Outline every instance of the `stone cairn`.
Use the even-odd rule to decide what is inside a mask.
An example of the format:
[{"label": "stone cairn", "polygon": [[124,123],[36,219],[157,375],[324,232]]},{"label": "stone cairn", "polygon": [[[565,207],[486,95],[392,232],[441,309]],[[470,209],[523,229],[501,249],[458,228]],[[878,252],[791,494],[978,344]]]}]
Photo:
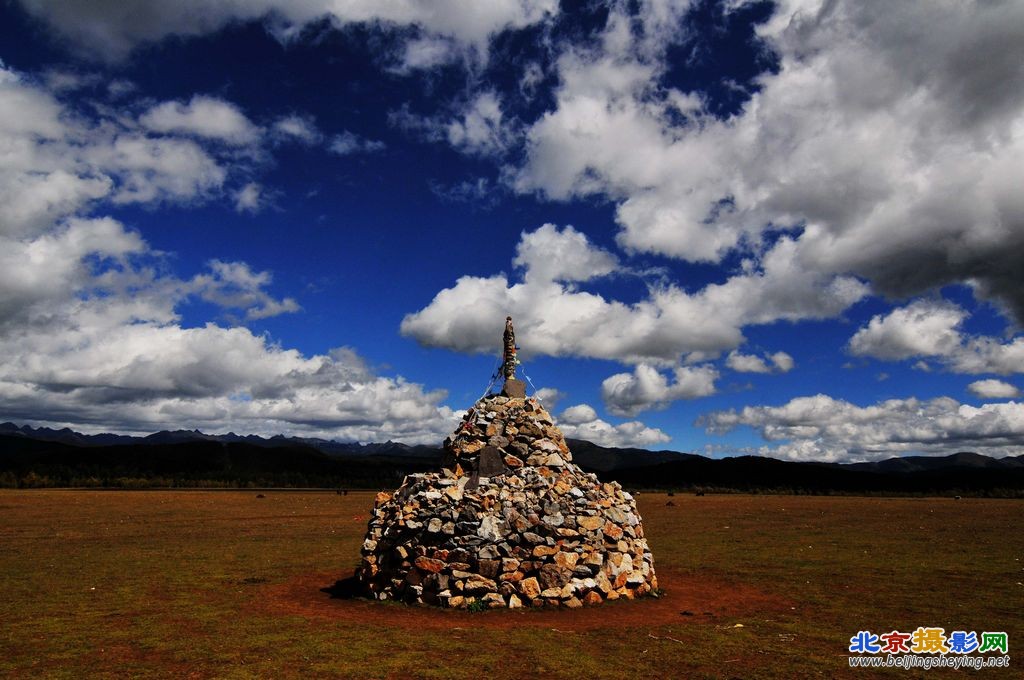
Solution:
[{"label": "stone cairn", "polygon": [[362,549],[362,562],[356,574],[364,590],[375,598],[454,608],[578,607],[621,598],[634,599],[658,588],[653,561],[633,497],[615,482],[603,483],[575,465],[564,437],[538,399],[525,396],[525,384],[515,378],[517,359],[511,317],[506,320],[502,393],[485,395],[468,411],[456,432],[445,440],[441,472],[408,475],[395,493],[379,492]]}]

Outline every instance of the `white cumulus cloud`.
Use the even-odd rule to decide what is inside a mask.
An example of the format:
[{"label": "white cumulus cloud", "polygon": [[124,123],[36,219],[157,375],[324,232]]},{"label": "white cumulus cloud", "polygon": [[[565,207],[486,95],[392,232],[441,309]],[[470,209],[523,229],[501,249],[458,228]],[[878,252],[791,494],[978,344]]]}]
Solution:
[{"label": "white cumulus cloud", "polygon": [[611,413],[624,416],[633,416],[644,410],[666,408],[673,400],[692,399],[711,395],[716,392],[715,382],[719,373],[711,366],[675,367],[671,380],[655,368],[645,364],[638,364],[632,373],[621,373],[613,375],[603,381],[601,387],[602,398]]},{"label": "white cumulus cloud", "polygon": [[558,356],[582,356],[672,366],[685,354],[711,355],[735,348],[744,342],[744,325],[832,317],[868,294],[865,286],[853,278],[824,279],[805,269],[796,258],[794,241],[782,239],[756,264],[752,262],[722,283],[709,285],[694,294],[670,284],[650,285],[646,298],[630,304],[579,289],[577,283],[600,273],[628,273],[622,266],[614,270],[615,257],[592,244],[580,231],[546,226],[533,232],[524,232],[517,248],[517,262],[524,270],[521,282],[512,281],[501,273],[490,277],[462,276],[451,288],[441,290],[425,308],[403,318],[401,332],[425,345],[474,352],[491,352],[493,329],[507,315],[512,315],[530,353]]},{"label": "white cumulus cloud", "polygon": [[272,126],[272,131],[280,141],[294,141],[308,146],[318,143],[323,137],[312,117],[296,114],[292,114],[278,119]]},{"label": "white cumulus cloud", "polygon": [[[188,105],[172,102],[153,106],[137,120],[127,115],[118,115],[104,106],[69,108],[31,79],[0,63],[0,234],[28,237],[44,232],[61,220],[107,200],[116,204],[189,204],[220,196],[230,184],[233,172],[254,161],[258,131],[231,103],[196,96]],[[237,144],[254,143],[240,155]]]},{"label": "white cumulus cloud", "polygon": [[423,37],[408,41],[404,46],[398,71],[406,73],[415,70],[428,70],[438,66],[452,62],[458,57],[459,53],[457,46],[451,40],[434,36],[436,37]]},{"label": "white cumulus cloud", "polygon": [[546,224],[532,232],[524,232],[517,247],[513,264],[524,269],[526,280],[534,279],[542,282],[559,281],[586,281],[613,273],[618,269],[618,263],[614,255],[592,245],[585,235],[568,226],[561,230],[552,224]]},{"label": "white cumulus cloud", "polygon": [[664,76],[680,66],[668,62],[669,46],[685,39],[685,29],[661,30],[672,22],[650,22],[658,5],[641,5],[633,17],[624,6],[612,9],[602,39],[584,47],[563,45],[555,67],[558,79],[551,108],[525,128],[525,159],[509,173],[514,188],[558,199],[603,195],[616,203],[620,244],[626,249],[714,263],[755,246],[780,227],[793,229],[794,261],[819,276],[853,275],[885,294],[905,297],[957,282],[972,282],[980,296],[999,301],[1020,321],[1024,319],[1024,206],[1016,179],[1024,175],[1024,43],[1024,4],[1010,0],[983,2],[792,1],[777,2],[772,19],[757,29],[762,45],[778,57],[778,71],[760,74],[749,98],[735,115],[720,118],[703,108],[701,93],[674,89]]},{"label": "white cumulus cloud", "polygon": [[944,301],[919,300],[884,315],[876,315],[850,339],[849,348],[853,354],[891,360],[925,357],[937,361],[953,372],[974,374],[993,373],[1004,375],[1024,372],[1024,336],[1005,341],[993,337],[972,335],[962,332],[961,326],[968,316],[967,312],[958,306]]},{"label": "white cumulus cloud", "polygon": [[971,393],[980,398],[991,399],[1007,399],[1019,397],[1021,394],[1020,390],[1015,386],[1006,382],[995,379],[985,379],[972,382],[968,385],[968,389]]},{"label": "white cumulus cloud", "polygon": [[333,137],[328,146],[329,150],[333,153],[341,156],[359,153],[371,153],[382,151],[386,146],[382,141],[368,139],[349,131],[345,131]]},{"label": "white cumulus cloud", "polygon": [[631,421],[614,425],[600,418],[594,409],[585,403],[566,408],[557,418],[559,427],[566,437],[585,440],[605,447],[645,447],[670,441],[670,437],[658,428],[651,428],[638,421]]},{"label": "white cumulus cloud", "polygon": [[697,421],[711,433],[725,433],[739,426],[748,426],[757,430],[766,440],[782,443],[762,447],[761,454],[780,458],[840,462],[875,460],[901,455],[947,455],[962,451],[971,451],[998,457],[1024,454],[1024,405],[1013,401],[972,407],[947,397],[924,400],[914,398],[889,400],[863,407],[822,394],[797,398],[781,406],[750,406],[737,410],[717,411],[706,414]]},{"label": "white cumulus cloud", "polygon": [[785,352],[780,351],[764,357],[756,355],[742,353],[735,349],[726,357],[726,367],[738,372],[765,374],[775,372],[785,373],[791,370],[795,364],[791,356]]},{"label": "white cumulus cloud", "polygon": [[299,309],[295,300],[274,298],[267,290],[272,277],[241,262],[211,261],[208,272],[187,280],[155,273],[146,241],[111,218],[73,219],[31,240],[0,239],[0,351],[6,357],[0,369],[0,411],[7,419],[96,431],[149,432],[166,428],[197,428],[218,432],[288,433],[362,441],[391,439],[414,442],[437,442],[455,426],[453,412],[442,404],[446,394],[401,379],[376,375],[354,351],[343,348],[311,357],[280,346],[244,327],[207,324],[185,328],[176,309],[195,296],[253,320]]},{"label": "white cumulus cloud", "polygon": [[548,411],[552,411],[556,408],[557,404],[566,397],[565,393],[555,388],[546,387],[538,390],[533,395],[541,401]]},{"label": "white cumulus cloud", "polygon": [[526,26],[542,20],[559,10],[555,0],[490,0],[485,3],[466,3],[459,0],[351,0],[344,2],[325,0],[252,0],[245,2],[209,2],[205,0],[180,0],[173,2],[158,0],[135,0],[131,3],[109,2],[64,2],[57,0],[23,0],[22,4],[33,15],[46,21],[80,48],[83,54],[114,59],[122,58],[139,44],[155,42],[170,36],[198,36],[216,32],[233,22],[261,21],[282,40],[294,38],[306,24],[327,18],[337,25],[356,23],[417,27],[429,35],[448,36],[465,46],[483,52],[489,37],[506,29]]},{"label": "white cumulus cloud", "polygon": [[249,182],[235,193],[235,209],[239,212],[246,212],[255,213],[260,211],[266,204],[266,198],[259,183],[255,182]]},{"label": "white cumulus cloud", "polygon": [[510,144],[509,133],[504,120],[500,101],[496,93],[488,91],[479,94],[471,100],[457,118],[446,124],[444,131],[450,144],[468,153],[483,155],[498,155]]},{"label": "white cumulus cloud", "polygon": [[[90,431],[150,432],[166,428],[321,436],[350,440],[395,440],[436,443],[455,426],[455,416],[443,403],[446,393],[373,372],[354,350],[343,348],[311,356],[279,345],[237,323],[300,311],[297,300],[273,294],[271,274],[238,261],[211,260],[205,272],[186,279],[168,272],[170,259],[114,218],[98,215],[104,205],[188,203],[216,195],[233,197],[240,209],[252,209],[263,201],[263,190],[254,182],[228,194],[229,175],[238,161],[238,145],[254,140],[254,128],[227,103],[202,100],[151,107],[140,122],[96,106],[93,117],[68,108],[39,85],[0,64],[0,318],[0,411],[6,419]],[[229,320],[184,326],[179,309],[195,299],[217,306]]]},{"label": "white cumulus cloud", "polygon": [[211,273],[198,275],[191,280],[186,288],[187,292],[198,295],[204,300],[215,304],[223,308],[244,311],[247,320],[260,319],[301,310],[297,302],[293,298],[276,299],[267,293],[265,288],[271,284],[272,276],[268,271],[255,272],[245,262],[226,262],[215,259],[209,262]]},{"label": "white cumulus cloud", "polygon": [[865,328],[860,329],[850,340],[849,347],[852,354],[892,360],[898,360],[918,356],[947,356],[959,347],[962,339],[958,328],[968,315],[963,309],[951,303],[921,300],[883,315],[875,315]]},{"label": "white cumulus cloud", "polygon": [[465,99],[450,104],[440,113],[428,115],[414,112],[406,105],[389,113],[390,125],[432,142],[445,142],[465,154],[486,157],[501,157],[515,141],[518,124],[505,116],[500,96],[494,90],[484,90]]},{"label": "white cumulus cloud", "polygon": [[139,118],[139,122],[147,129],[162,133],[177,133],[194,135],[205,138],[218,140],[228,144],[241,146],[255,143],[259,138],[262,131],[250,121],[238,107],[224,100],[204,95],[194,95],[188,103],[174,101],[164,102],[152,107]]}]

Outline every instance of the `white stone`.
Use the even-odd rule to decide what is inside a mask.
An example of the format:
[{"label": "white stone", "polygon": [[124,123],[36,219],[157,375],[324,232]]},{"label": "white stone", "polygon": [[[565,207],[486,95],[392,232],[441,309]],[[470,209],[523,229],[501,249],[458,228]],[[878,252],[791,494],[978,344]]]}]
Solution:
[{"label": "white stone", "polygon": [[559,447],[553,442],[547,439],[541,439],[534,442],[533,441],[532,448],[542,451],[549,454],[556,454],[560,452]]},{"label": "white stone", "polygon": [[564,467],[565,463],[564,459],[557,453],[552,453],[545,458],[543,464],[548,466],[559,467]]},{"label": "white stone", "polygon": [[502,521],[493,515],[485,515],[481,521],[480,526],[476,532],[478,537],[495,542],[502,540],[507,532]]}]

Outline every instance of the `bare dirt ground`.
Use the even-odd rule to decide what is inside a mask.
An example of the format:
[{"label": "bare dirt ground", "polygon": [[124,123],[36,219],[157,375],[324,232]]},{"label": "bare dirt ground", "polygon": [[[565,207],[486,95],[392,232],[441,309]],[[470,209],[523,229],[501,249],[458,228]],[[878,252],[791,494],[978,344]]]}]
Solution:
[{"label": "bare dirt ground", "polygon": [[[297,575],[285,582],[262,587],[253,605],[260,613],[294,615],[309,618],[369,625],[383,623],[415,631],[472,628],[503,630],[529,625],[576,632],[606,629],[609,624],[607,607],[589,607],[573,610],[534,609],[528,610],[497,610],[480,613],[382,603],[362,598],[334,594],[336,573],[323,572]],[[683,574],[671,568],[658,568],[659,583],[664,592],[661,597],[614,603],[616,626],[652,626],[686,624],[713,624],[731,618],[775,612],[787,612],[794,608],[795,601],[742,584],[714,577]]]},{"label": "bare dirt ground", "polygon": [[[354,573],[373,494],[169,491],[125,492],[69,491],[0,491],[0,677],[221,678],[580,678],[717,678],[876,677],[872,671],[848,668],[848,640],[860,630],[909,632],[920,626],[1008,632],[1012,656],[1024,633],[1024,502],[1014,500],[763,496],[674,496],[641,493],[638,499],[664,597],[574,610],[453,612],[345,597],[343,581]],[[947,678],[948,671],[891,671],[893,677]],[[1017,663],[1007,672],[981,670],[979,677],[1021,677]]]}]

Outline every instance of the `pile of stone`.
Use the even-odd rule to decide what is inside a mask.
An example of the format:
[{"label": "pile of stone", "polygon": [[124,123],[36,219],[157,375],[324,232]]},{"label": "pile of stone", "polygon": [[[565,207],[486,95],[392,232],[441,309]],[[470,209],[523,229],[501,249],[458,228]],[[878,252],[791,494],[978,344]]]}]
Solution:
[{"label": "pile of stone", "polygon": [[446,440],[441,472],[409,475],[396,492],[378,494],[365,541],[358,576],[366,591],[376,598],[456,608],[592,605],[622,597],[633,599],[658,588],[653,561],[633,497],[614,482],[605,484],[576,466],[562,434],[538,400],[515,395],[519,388],[508,380],[503,395],[486,395],[467,413],[457,432]]}]

